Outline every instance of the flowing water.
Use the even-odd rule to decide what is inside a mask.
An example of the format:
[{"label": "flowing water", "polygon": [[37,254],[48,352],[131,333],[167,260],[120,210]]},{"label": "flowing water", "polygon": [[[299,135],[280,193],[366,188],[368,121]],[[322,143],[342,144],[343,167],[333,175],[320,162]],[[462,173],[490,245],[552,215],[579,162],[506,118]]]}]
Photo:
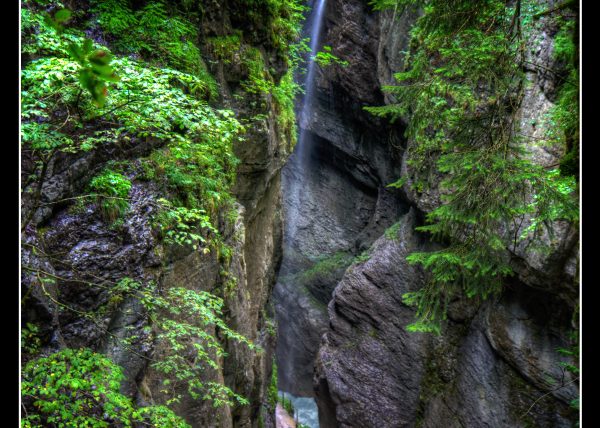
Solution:
[{"label": "flowing water", "polygon": [[[307,139],[311,137],[303,124],[307,123],[311,115],[314,114],[313,104],[313,100],[315,88],[315,61],[309,60],[304,86],[305,92],[302,101],[302,105],[298,118],[300,131],[297,143],[294,150],[301,168],[306,165],[310,153],[309,151],[311,146]],[[311,13],[307,21],[307,28],[309,28],[311,56],[316,54],[318,50],[324,11],[326,0],[315,0]],[[298,213],[293,208],[286,213],[285,222],[287,235],[286,239],[290,240],[294,240],[296,236],[298,223]],[[300,197],[301,190],[305,187],[301,179],[291,183],[290,188],[286,190]],[[302,199],[298,197],[294,199]]]},{"label": "flowing water", "polygon": [[319,428],[318,413],[314,398],[310,397],[298,397],[291,395],[293,394],[285,393],[285,398],[291,401],[294,408],[294,415],[290,415],[300,423],[312,428]]},{"label": "flowing water", "polygon": [[[306,184],[303,179],[312,146],[309,141],[311,137],[305,126],[315,112],[313,108],[313,101],[315,90],[315,62],[309,59],[304,86],[304,94],[300,108],[298,118],[300,133],[294,151],[299,166],[300,174],[297,179],[292,181],[284,191],[290,193],[292,198],[297,201],[302,201],[302,193],[306,188]],[[295,410],[295,419],[300,423],[311,428],[319,428],[317,405],[313,397],[296,397],[286,391],[285,396],[291,400]],[[311,56],[315,55],[318,51],[326,0],[314,0],[309,17],[306,22],[305,32],[310,35],[310,42]],[[285,211],[285,226],[284,239],[288,242],[292,242],[297,238],[299,219],[297,205],[292,205]],[[286,256],[284,252],[282,266],[286,264]]]}]

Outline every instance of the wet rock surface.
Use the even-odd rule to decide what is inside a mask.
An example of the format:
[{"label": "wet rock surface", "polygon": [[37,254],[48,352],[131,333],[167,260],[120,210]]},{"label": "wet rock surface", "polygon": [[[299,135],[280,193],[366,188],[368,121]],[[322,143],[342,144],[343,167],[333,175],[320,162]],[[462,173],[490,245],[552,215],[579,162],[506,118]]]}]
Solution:
[{"label": "wet rock surface", "polygon": [[[405,256],[416,249],[425,249],[427,244],[414,235],[415,215],[413,211],[403,217],[396,239],[381,238],[375,242],[369,261],[351,266],[335,289],[332,301],[328,304],[329,330],[324,334],[317,358],[314,385],[320,412],[320,427],[385,427],[438,426],[441,420],[449,421],[450,426],[520,426],[572,426],[573,413],[568,404],[577,394],[574,378],[561,367],[562,355],[556,350],[568,346],[571,311],[556,297],[517,283],[497,300],[473,307],[474,302],[453,302],[450,312],[450,319],[441,337],[407,332],[404,327],[414,321],[414,310],[402,303],[402,294],[415,290],[423,280],[422,271],[406,263]],[[535,401],[547,394],[548,399]]]},{"label": "wet rock surface", "polygon": [[[274,414],[267,412],[264,404],[271,375],[275,338],[269,323],[268,305],[281,257],[282,221],[280,171],[290,153],[291,143],[277,120],[272,100],[264,95],[246,94],[238,83],[248,77],[240,72],[241,66],[224,67],[212,60],[213,73],[219,81],[223,98],[212,102],[235,111],[239,118],[253,117],[265,113],[245,134],[245,141],[235,143],[234,152],[239,159],[233,212],[220,212],[219,230],[224,241],[232,250],[227,269],[236,286],[233,291],[225,292],[222,261],[214,251],[206,254],[192,248],[163,244],[153,223],[159,206],[158,199],[172,196],[164,189],[159,189],[138,170],[138,159],[146,156],[165,142],[151,141],[113,141],[84,154],[57,156],[49,163],[38,202],[33,187],[24,193],[22,217],[30,223],[22,232],[24,244],[22,286],[24,300],[22,324],[29,322],[40,325],[41,353],[47,354],[65,347],[84,346],[105,354],[125,369],[122,391],[140,405],[165,404],[163,377],[150,366],[151,358],[158,358],[166,350],[156,346],[149,335],[152,329],[145,311],[135,299],[111,299],[110,289],[125,276],[146,285],[152,283],[160,290],[183,286],[216,294],[224,299],[224,317],[229,326],[262,348],[257,352],[240,343],[230,343],[217,332],[228,355],[218,360],[219,369],[206,371],[202,381],[218,381],[249,400],[249,405],[215,409],[209,401],[186,397],[175,408],[193,427],[255,427],[260,417],[267,428],[274,427]],[[92,178],[111,161],[126,161],[132,184],[128,210],[120,222],[106,221],[90,198],[75,204]],[[233,24],[243,31],[248,30],[247,11],[232,0],[227,2],[208,2],[203,9],[203,37],[231,34]],[[249,30],[243,42],[259,49],[275,79],[280,79],[286,68],[273,46],[263,46],[265,28]],[[23,157],[23,175],[26,179],[35,166]],[[43,270],[56,281],[41,282],[39,272]],[[87,312],[102,315],[91,320]]]},{"label": "wet rock surface", "polygon": [[[578,395],[578,381],[562,367],[570,359],[557,350],[570,347],[577,293],[578,235],[567,223],[557,222],[534,241],[527,239],[511,249],[516,276],[508,281],[501,297],[486,301],[456,300],[449,307],[447,324],[441,337],[407,332],[404,328],[414,320],[414,310],[402,303],[402,294],[423,286],[424,274],[404,260],[410,252],[431,248],[425,239],[414,233],[414,227],[422,224],[423,215],[440,205],[440,192],[435,187],[419,195],[405,186],[398,195],[384,199],[381,186],[405,175],[411,181],[405,151],[411,143],[403,140],[401,120],[392,127],[360,113],[363,106],[395,102],[394,97],[380,93],[379,86],[394,83],[392,73],[402,69],[402,52],[408,45],[408,32],[420,11],[408,10],[397,20],[390,11],[373,14],[366,3],[355,0],[332,0],[328,2],[323,44],[331,45],[334,54],[350,62],[348,67],[333,66],[320,70],[313,114],[302,118],[300,124],[318,138],[316,158],[326,156],[358,184],[377,190],[377,204],[389,202],[396,209],[380,211],[391,218],[389,225],[400,219],[398,239],[381,236],[382,230],[371,230],[367,245],[354,242],[354,251],[371,246],[369,260],[353,263],[336,285],[327,306],[327,321],[317,330],[323,333],[315,362],[313,383],[322,427],[438,427],[441,421],[452,427],[487,426],[491,427],[572,426],[577,414],[568,404]],[[556,82],[543,70],[554,66],[552,57],[554,28],[550,20],[542,20],[526,54],[540,66],[527,71],[531,85],[526,89],[521,116],[524,131],[538,137],[539,131],[534,125],[554,106]],[[305,319],[287,304],[282,316],[297,320],[295,355],[311,350],[317,323],[307,321],[322,318],[290,284],[282,288],[290,300],[297,299],[309,315]],[[545,165],[555,164],[562,154],[548,147],[527,147],[534,162]],[[324,246],[345,236],[332,227],[321,227],[319,231],[332,230],[329,235],[310,234],[309,242]],[[323,214],[307,211],[302,220],[305,230],[316,230]],[[296,270],[309,270],[311,263],[302,260],[299,242],[291,243],[299,255]],[[348,222],[364,211],[362,200],[353,196],[356,208],[344,221]],[[330,194],[344,201],[352,189]],[[287,176],[296,180],[301,176],[289,166]],[[304,353],[302,373],[308,373],[308,359]],[[370,223],[376,216],[377,208],[369,213]],[[344,202],[326,200],[330,207]],[[335,235],[322,242],[316,237]],[[547,251],[534,251],[536,245]]]},{"label": "wet rock surface", "polygon": [[410,426],[414,423],[419,394],[419,380],[424,369],[427,337],[421,334],[412,335],[401,327],[412,321],[413,311],[402,303],[402,294],[415,289],[422,279],[422,273],[416,268],[408,265],[405,259],[406,255],[417,247],[419,239],[412,234],[415,223],[415,212],[411,211],[402,218],[396,241],[381,238],[376,241],[370,254],[369,260],[351,266],[335,289],[333,297],[328,306],[329,328],[323,339],[318,355],[314,382],[320,413],[321,426]]},{"label": "wet rock surface", "polygon": [[[331,292],[352,258],[367,250],[374,241],[409,208],[400,200],[400,191],[385,187],[400,175],[401,150],[392,144],[401,140],[402,127],[379,121],[361,108],[365,105],[383,101],[377,74],[377,20],[365,12],[368,6],[359,2],[327,1],[322,44],[332,46],[334,54],[349,61],[349,67],[332,66],[316,70],[316,86],[310,107],[307,115],[299,115],[299,126],[307,134],[303,153],[294,152],[283,170],[285,232],[283,249],[285,256],[274,295],[279,330],[277,360],[280,367],[280,388],[296,395],[309,396],[313,394],[311,383],[314,361],[321,335],[327,328],[326,305],[331,298]],[[348,253],[349,260],[307,280],[299,281],[292,276],[310,272],[323,259],[335,257],[341,252]]]}]

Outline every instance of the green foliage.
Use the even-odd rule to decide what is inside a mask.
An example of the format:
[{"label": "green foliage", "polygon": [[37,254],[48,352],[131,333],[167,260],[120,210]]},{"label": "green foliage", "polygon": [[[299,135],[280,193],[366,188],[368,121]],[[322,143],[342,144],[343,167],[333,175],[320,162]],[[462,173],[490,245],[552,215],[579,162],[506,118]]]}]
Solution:
[{"label": "green foliage", "polygon": [[335,64],[344,67],[348,66],[349,62],[345,60],[342,60],[338,57],[331,53],[333,49],[329,46],[326,45],[322,47],[322,51],[317,52],[313,59],[319,66],[324,67],[330,66],[331,64]]},{"label": "green foliage", "polygon": [[107,90],[106,82],[114,82],[120,80],[110,64],[112,57],[109,51],[102,49],[95,49],[92,40],[81,36],[78,32],[70,33],[63,37],[62,35],[65,30],[64,24],[72,18],[72,11],[63,8],[55,12],[53,16],[45,12],[36,14],[26,9],[23,11],[24,28],[35,30],[36,26],[40,28],[40,32],[44,36],[38,36],[39,46],[32,49],[25,48],[23,52],[32,53],[37,53],[37,49],[47,48],[51,52],[64,54],[66,52],[79,64],[78,79],[82,87],[87,90],[92,97],[97,106],[103,106],[106,100]]},{"label": "green foliage", "polygon": [[[63,26],[68,20],[54,18],[50,15],[36,2],[29,0],[22,1],[21,16],[21,24],[22,46],[21,50],[23,54],[35,56],[52,55],[67,56],[69,44],[75,42],[80,42],[86,35],[80,30]],[[61,3],[53,0],[51,0],[49,5],[57,8],[61,8],[57,13],[64,9]]]},{"label": "green foliage", "polygon": [[560,163],[560,173],[564,176],[575,176],[578,180],[579,174],[579,73],[577,68],[578,50],[574,40],[577,36],[577,29],[573,20],[563,21],[559,32],[554,38],[554,54],[557,59],[567,64],[567,73],[561,85],[557,102],[551,113],[551,126],[547,136],[550,140],[554,136],[560,141],[565,141],[566,152]]},{"label": "green foliage", "polygon": [[[158,200],[163,208],[158,215],[156,220],[164,237],[164,241],[168,244],[189,245],[195,250],[202,244],[206,244],[207,240],[199,232],[204,230],[218,236],[218,232],[211,223],[210,218],[203,209],[189,209],[182,206],[175,208],[171,202],[163,198]],[[209,248],[205,245],[203,252],[208,254]]]},{"label": "green foliage", "polygon": [[271,95],[273,103],[273,109],[278,125],[279,131],[282,132],[282,137],[289,142],[292,149],[297,140],[297,135],[296,120],[294,108],[294,102],[296,95],[301,91],[300,86],[294,81],[294,74],[298,68],[300,63],[299,57],[303,44],[301,43],[296,45],[292,46],[292,55],[290,60],[291,64],[287,71],[281,78],[278,84],[276,83],[267,68],[260,50],[252,47],[248,47],[243,50],[242,57],[242,62],[248,73],[248,78],[242,82],[242,88],[247,92],[251,94],[256,94]]},{"label": "green foliage", "polygon": [[92,11],[98,14],[98,22],[101,28],[108,34],[114,36],[113,46],[117,52],[125,54],[139,54],[146,60],[160,67],[169,67],[195,76],[204,83],[203,89],[207,98],[215,98],[218,94],[217,82],[209,74],[203,61],[198,47],[195,43],[198,39],[198,24],[191,13],[188,20],[186,15],[169,6],[168,2],[159,0],[149,1],[142,7],[134,11],[129,0],[93,0],[92,5]]},{"label": "green foliage", "polygon": [[273,412],[279,399],[278,392],[278,378],[277,365],[274,357],[273,359],[272,366],[272,372],[271,379],[268,390],[267,401]]},{"label": "green foliage", "polygon": [[123,278],[112,292],[116,295],[132,295],[138,298],[147,310],[153,326],[158,347],[166,350],[160,359],[153,360],[151,366],[165,376],[161,392],[169,395],[168,404],[179,402],[182,397],[177,388],[183,385],[190,396],[195,399],[210,400],[215,408],[224,405],[232,406],[236,403],[248,405],[248,400],[232,391],[229,387],[217,382],[202,382],[202,373],[208,369],[219,369],[218,360],[227,355],[215,334],[216,329],[223,338],[245,344],[252,350],[258,349],[248,339],[229,328],[223,320],[223,300],[207,292],[178,287],[169,288],[159,295],[152,287],[145,286],[129,278]]},{"label": "green foliage", "polygon": [[[571,374],[574,380],[578,380],[580,375],[579,361],[580,357],[579,340],[579,329],[574,329],[570,335],[570,344],[565,348],[558,348],[557,352],[568,359],[565,361],[561,361],[559,364],[563,369]],[[576,411],[580,411],[580,397],[578,396],[570,402],[570,406]],[[573,322],[577,324],[579,312],[579,308],[577,307],[573,314]]]},{"label": "green foliage", "polygon": [[265,325],[267,332],[271,337],[276,338],[277,336],[277,324],[275,320],[267,317],[268,316],[264,315],[265,323]]},{"label": "green foliage", "polygon": [[[96,33],[100,30],[111,49],[89,40],[81,29],[62,26],[68,22],[81,26],[89,16],[87,11],[61,12],[62,4],[53,0],[46,2],[25,0],[22,12],[23,25],[22,116],[23,150],[30,152],[37,163],[37,178],[41,182],[51,157],[58,152],[73,154],[94,149],[101,145],[114,145],[120,149],[140,143],[157,148],[141,162],[144,174],[159,186],[168,199],[160,200],[155,222],[165,243],[190,246],[205,252],[214,250],[223,266],[231,262],[231,250],[224,246],[216,228],[217,214],[228,208],[238,160],[233,153],[233,144],[241,140],[244,130],[231,111],[212,108],[208,103],[218,95],[217,84],[207,71],[197,46],[200,4],[189,1],[177,2],[112,0],[91,2],[92,19],[88,21],[86,32]],[[169,404],[179,402],[182,388],[193,398],[211,401],[215,406],[247,404],[247,400],[223,385],[215,382],[201,382],[204,371],[216,369],[220,359],[226,356],[222,342],[228,340],[245,343],[252,349],[257,349],[244,337],[229,328],[223,320],[223,300],[211,294],[179,288],[158,291],[153,284],[144,285],[127,278],[110,290],[107,304],[88,316],[97,318],[119,306],[126,297],[135,297],[143,303],[153,329],[151,338],[164,353],[151,362],[152,367],[165,376],[163,392],[170,395]],[[31,425],[64,424],[68,426],[130,426],[136,422],[151,426],[186,426],[165,406],[136,409],[117,390],[121,370],[102,356],[73,350],[61,360],[65,378],[84,379],[75,383],[81,387],[82,406],[72,409],[66,405],[78,406],[79,392],[63,388],[52,392],[52,414],[27,408]],[[277,83],[259,51],[250,49],[243,51],[248,53],[249,85],[256,91],[271,96],[279,126],[291,139],[295,136],[293,100],[298,90],[290,71]],[[303,8],[291,0],[275,0],[267,2],[252,2],[252,10],[269,12],[254,15],[286,63],[295,64],[294,50]],[[91,181],[88,188],[106,217],[114,220],[127,210],[131,184],[125,175],[134,176],[135,170],[126,164],[118,168],[112,165]],[[225,64],[241,43],[242,32],[236,31],[231,37],[210,39],[206,47]],[[23,330],[26,347],[36,350],[36,333],[27,325]],[[226,293],[235,287],[235,279],[222,267]],[[44,386],[44,380],[37,377],[30,387]],[[85,389],[89,387],[100,392],[99,399]],[[133,338],[122,339],[124,346],[131,345]],[[49,18],[44,15],[45,10],[57,11]],[[70,418],[81,418],[71,424]]]},{"label": "green foliage", "polygon": [[240,7],[244,8],[252,26],[259,29],[264,29],[269,44],[275,48],[282,59],[287,62],[289,58],[291,46],[299,37],[301,30],[301,25],[304,18],[303,13],[307,8],[298,0],[236,0]]},{"label": "green foliage", "polygon": [[385,10],[392,9],[396,10],[400,7],[404,7],[408,5],[411,5],[423,3],[422,1],[416,0],[370,0],[369,3],[373,8],[373,10]]},{"label": "green foliage", "polygon": [[109,51],[102,49],[93,50],[93,42],[89,39],[85,39],[81,46],[75,43],[69,44],[69,52],[71,56],[80,66],[78,74],[79,82],[91,95],[97,106],[102,107],[106,103],[107,89],[106,82],[116,82],[120,80],[111,66],[112,56]]},{"label": "green foliage", "polygon": [[249,47],[244,50],[243,57],[243,63],[247,70],[248,74],[248,79],[242,83],[243,89],[249,93],[260,93],[269,94],[274,85],[273,79],[267,69],[261,52],[259,49],[253,47]]},{"label": "green foliage", "polygon": [[401,224],[401,222],[400,221],[387,228],[383,235],[387,238],[387,239],[396,241],[397,239],[398,241],[398,232],[400,228]]},{"label": "green foliage", "polygon": [[108,221],[114,221],[125,213],[129,206],[128,198],[131,187],[131,183],[129,179],[123,175],[110,169],[106,169],[101,173],[92,179],[89,185],[89,189],[95,197],[98,206],[103,217]]},{"label": "green foliage", "polygon": [[[372,1],[376,9],[413,5],[422,6],[424,11],[411,33],[411,49],[406,58],[407,69],[394,75],[399,85],[382,88],[395,96],[399,103],[365,109],[378,116],[404,119],[408,125],[406,133],[410,141],[407,163],[411,171],[412,190],[419,193],[434,185],[440,190],[442,204],[427,215],[427,224],[417,229],[430,233],[434,239],[448,245],[443,250],[410,254],[408,262],[420,264],[430,272],[430,282],[420,290],[405,295],[405,302],[417,307],[417,322],[407,328],[412,331],[439,331],[449,301],[462,295],[485,298],[501,290],[503,278],[512,273],[508,249],[520,240],[533,237],[549,227],[554,220],[578,221],[578,206],[575,196],[576,184],[573,177],[566,174],[568,167],[549,171],[527,160],[523,149],[527,140],[519,133],[518,122],[519,106],[524,93],[523,52],[525,45],[523,22],[532,22],[530,9],[507,5],[504,1],[469,1],[459,0],[393,1]],[[566,114],[573,109],[578,90],[570,87],[563,101],[559,101],[555,116],[558,127],[574,129],[579,117]],[[572,59],[574,48],[559,36],[558,55],[568,61]],[[402,187],[410,177],[403,177],[389,186]]]},{"label": "green foliage", "polygon": [[39,335],[39,327],[34,324],[30,323],[26,323],[26,325],[21,327],[21,349],[26,353],[32,354],[36,354],[39,350],[41,345],[41,341]]},{"label": "green foliage", "polygon": [[294,417],[295,411],[292,401],[289,398],[285,397],[285,393],[282,394],[282,395],[278,397],[278,401],[290,416]]},{"label": "green foliage", "polygon": [[241,36],[239,32],[226,36],[206,38],[206,45],[210,53],[223,64],[227,65],[231,64],[236,54],[240,52],[241,48]]},{"label": "green foliage", "polygon": [[354,258],[353,263],[362,263],[368,261],[370,258],[370,250],[365,250],[359,255]]},{"label": "green foliage", "polygon": [[234,155],[232,145],[243,129],[230,111],[221,111],[215,112],[203,105],[197,105],[196,110],[184,111],[178,108],[172,113],[183,113],[179,117],[172,115],[169,123],[178,127],[180,132],[173,132],[171,142],[164,148],[156,151],[147,159],[155,180],[162,182],[177,195],[183,205],[192,208],[204,209],[210,216],[214,217],[218,209],[228,204],[231,200],[229,190],[235,179],[235,168],[239,161]]},{"label": "green foliage", "polygon": [[[77,64],[67,59],[53,57],[39,59],[29,64],[23,72],[22,116],[25,120],[22,127],[23,143],[35,150],[73,152],[92,149],[98,145],[112,143],[117,139],[127,143],[135,139],[152,138],[170,142],[166,147],[153,153],[147,161],[158,179],[163,178],[171,189],[178,193],[185,204],[192,208],[204,208],[211,214],[230,199],[228,191],[235,178],[235,167],[238,162],[232,151],[232,144],[242,131],[242,127],[229,110],[213,110],[203,99],[205,86],[201,80],[191,75],[170,69],[159,69],[125,58],[119,58],[113,61],[123,73],[122,79],[117,83],[104,108],[98,110],[89,98],[82,95],[77,83]],[[76,132],[83,127],[81,123],[91,123],[93,132]],[[57,119],[59,113],[67,119]]]},{"label": "green foliage", "polygon": [[317,280],[325,280],[337,271],[344,269],[350,265],[354,260],[351,254],[341,251],[327,256],[323,257],[316,262],[313,266],[299,274],[296,279],[300,284],[309,284]]},{"label": "green foliage", "polygon": [[296,96],[300,91],[300,86],[294,80],[294,76],[295,68],[290,68],[281,79],[279,84],[274,86],[271,91],[274,103],[274,112],[280,130],[283,131],[283,138],[290,143],[290,148],[294,147],[297,141],[297,132],[296,119],[294,107],[294,101]]},{"label": "green foliage", "polygon": [[398,189],[405,185],[407,181],[407,179],[404,175],[402,178],[401,176],[398,180],[387,185],[386,187],[392,188],[396,188]]},{"label": "green foliage", "polygon": [[23,369],[21,385],[22,389],[23,405],[26,411],[20,425],[24,427],[59,426],[97,427],[130,426],[137,421],[152,427],[175,427],[179,428],[190,427],[183,420],[164,406],[156,406],[136,408],[130,400],[119,392],[120,384],[124,377],[121,368],[107,358],[88,349],[71,349],[67,348],[48,356],[30,361]]}]

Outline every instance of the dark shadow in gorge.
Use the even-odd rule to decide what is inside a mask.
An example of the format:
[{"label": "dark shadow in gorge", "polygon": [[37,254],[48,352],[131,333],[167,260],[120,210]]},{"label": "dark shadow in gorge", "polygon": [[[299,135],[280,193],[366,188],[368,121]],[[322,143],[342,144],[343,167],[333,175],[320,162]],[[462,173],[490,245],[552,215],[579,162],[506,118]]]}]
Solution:
[{"label": "dark shadow in gorge", "polygon": [[[321,337],[328,325],[327,307],[332,291],[347,267],[362,252],[408,208],[400,202],[398,192],[386,188],[380,172],[368,163],[373,154],[345,151],[339,146],[307,130],[305,142],[305,160],[301,163],[299,153],[294,153],[283,170],[282,180],[285,226],[282,264],[273,294],[278,330],[277,360],[280,389],[301,396],[313,396],[312,380],[314,360]],[[382,147],[363,141],[364,146],[377,153]]]}]

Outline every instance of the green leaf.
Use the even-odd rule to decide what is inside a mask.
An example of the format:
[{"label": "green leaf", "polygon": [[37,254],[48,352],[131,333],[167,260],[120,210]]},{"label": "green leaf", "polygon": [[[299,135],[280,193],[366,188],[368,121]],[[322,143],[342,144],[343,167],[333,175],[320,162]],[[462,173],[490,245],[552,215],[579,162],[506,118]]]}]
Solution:
[{"label": "green leaf", "polygon": [[71,18],[72,14],[72,12],[68,9],[62,9],[58,11],[54,14],[54,19],[57,23],[61,24],[67,21]]}]

